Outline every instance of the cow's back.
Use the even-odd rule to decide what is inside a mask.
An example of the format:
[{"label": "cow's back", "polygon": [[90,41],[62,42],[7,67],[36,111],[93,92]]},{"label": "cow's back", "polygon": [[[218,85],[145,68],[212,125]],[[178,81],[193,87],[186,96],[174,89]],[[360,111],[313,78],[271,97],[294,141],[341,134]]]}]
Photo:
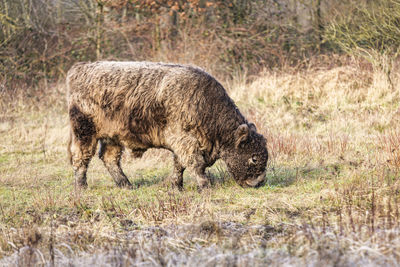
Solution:
[{"label": "cow's back", "polygon": [[[67,78],[69,107],[75,106],[85,113],[92,117],[101,135],[121,135],[132,138],[151,145],[162,145],[165,128],[187,131],[203,139],[215,139],[225,131],[224,126],[236,127],[239,115],[239,122],[244,120],[240,113],[236,112],[236,107],[223,88],[211,75],[195,67],[172,64],[141,62],[96,62],[92,63],[79,63],[70,69]],[[230,125],[230,120],[234,121],[234,125]]]}]

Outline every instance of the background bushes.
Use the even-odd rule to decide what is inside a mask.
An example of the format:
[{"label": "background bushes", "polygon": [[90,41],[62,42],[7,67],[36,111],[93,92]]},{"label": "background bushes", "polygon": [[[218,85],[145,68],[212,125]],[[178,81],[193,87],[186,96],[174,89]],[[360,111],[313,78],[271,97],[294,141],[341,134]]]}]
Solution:
[{"label": "background bushes", "polygon": [[313,0],[296,1],[292,0],[241,0],[229,1],[215,0],[211,1],[199,0],[182,1],[178,0],[143,1],[131,0],[0,0],[0,89],[9,90],[38,84],[41,81],[54,81],[65,76],[65,72],[75,62],[101,59],[116,60],[158,60],[197,64],[221,76],[230,76],[236,73],[255,74],[264,69],[279,69],[287,67],[305,67],[310,60],[323,58],[320,63],[329,64],[322,55],[333,53],[345,53],[367,59],[375,66],[381,66],[389,79],[393,60],[383,61],[389,57],[394,60],[398,55],[399,36],[400,0],[352,1]]}]

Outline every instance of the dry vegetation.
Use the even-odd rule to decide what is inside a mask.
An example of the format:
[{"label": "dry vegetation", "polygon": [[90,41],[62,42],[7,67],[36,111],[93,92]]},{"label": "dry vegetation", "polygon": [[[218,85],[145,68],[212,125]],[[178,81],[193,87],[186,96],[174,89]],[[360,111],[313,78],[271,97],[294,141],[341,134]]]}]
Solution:
[{"label": "dry vegetation", "polygon": [[[253,265],[355,265],[396,265],[400,263],[399,214],[400,131],[399,88],[390,89],[380,74],[359,61],[341,58],[342,67],[320,68],[311,65],[307,70],[278,72],[267,71],[255,77],[239,77],[223,82],[232,97],[247,116],[267,137],[271,158],[268,169],[266,185],[258,189],[242,189],[231,180],[221,162],[208,171],[214,183],[211,189],[198,193],[191,177],[186,174],[185,190],[181,192],[172,189],[167,179],[172,166],[169,153],[155,150],[146,152],[142,159],[135,160],[125,154],[123,165],[137,189],[129,190],[116,188],[100,160],[96,157],[92,162],[88,175],[90,187],[85,191],[77,191],[74,187],[72,172],[66,158],[67,116],[63,83],[55,84],[46,89],[2,95],[0,124],[0,265],[99,265],[103,266],[156,265],[248,266]],[[394,85],[400,78],[393,74]]]}]

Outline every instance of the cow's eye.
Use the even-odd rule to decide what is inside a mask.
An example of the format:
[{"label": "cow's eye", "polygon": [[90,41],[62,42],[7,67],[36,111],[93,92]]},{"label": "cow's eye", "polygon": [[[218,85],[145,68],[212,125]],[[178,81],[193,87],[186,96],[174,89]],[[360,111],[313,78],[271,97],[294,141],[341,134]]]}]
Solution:
[{"label": "cow's eye", "polygon": [[254,165],[257,163],[258,159],[259,158],[255,155],[253,155],[249,160],[249,164]]}]

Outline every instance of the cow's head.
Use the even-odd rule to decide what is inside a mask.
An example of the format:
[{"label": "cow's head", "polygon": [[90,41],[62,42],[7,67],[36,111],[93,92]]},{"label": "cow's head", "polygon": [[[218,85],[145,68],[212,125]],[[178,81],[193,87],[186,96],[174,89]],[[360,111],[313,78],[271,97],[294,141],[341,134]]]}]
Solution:
[{"label": "cow's head", "polygon": [[223,158],[227,165],[228,169],[238,184],[244,187],[259,187],[264,183],[266,178],[265,175],[268,157],[268,152],[266,146],[266,140],[262,135],[257,133],[255,125],[251,123],[249,124],[242,124],[235,130],[234,139],[228,151],[224,154]]}]

